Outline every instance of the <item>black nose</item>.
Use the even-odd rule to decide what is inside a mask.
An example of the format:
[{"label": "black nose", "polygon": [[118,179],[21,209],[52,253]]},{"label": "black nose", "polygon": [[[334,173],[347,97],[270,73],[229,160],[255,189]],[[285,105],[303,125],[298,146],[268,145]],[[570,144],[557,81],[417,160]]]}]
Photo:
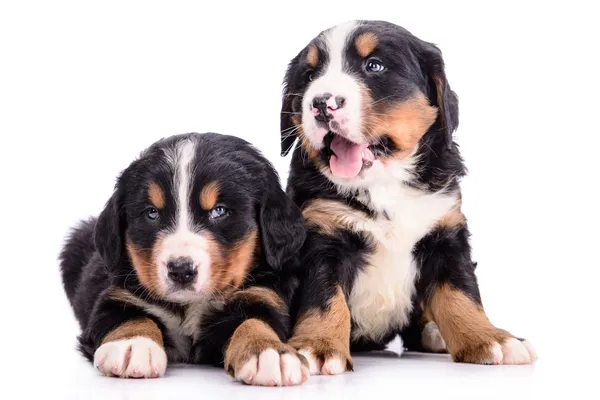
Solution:
[{"label": "black nose", "polygon": [[195,279],[197,275],[197,271],[194,267],[194,264],[191,258],[181,257],[170,261],[167,264],[168,275],[170,279],[177,283],[186,284],[191,282]]},{"label": "black nose", "polygon": [[318,109],[323,112],[327,109],[327,100],[332,97],[332,93],[325,93],[320,95],[316,95],[313,99],[312,103],[313,107]]},{"label": "black nose", "polygon": [[332,97],[332,93],[323,93],[325,94],[318,95],[313,98],[312,104],[313,108],[319,110],[319,113],[314,116],[317,120],[326,122],[332,118],[332,112],[338,109],[343,107],[345,104],[345,98],[341,96],[335,96],[335,106],[328,106],[327,101]]}]

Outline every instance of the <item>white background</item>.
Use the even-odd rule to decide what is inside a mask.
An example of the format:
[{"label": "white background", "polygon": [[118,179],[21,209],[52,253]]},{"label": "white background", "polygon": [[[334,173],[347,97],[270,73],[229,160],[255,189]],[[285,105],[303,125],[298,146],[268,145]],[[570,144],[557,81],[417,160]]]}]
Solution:
[{"label": "white background", "polygon": [[[518,2],[314,1],[241,2],[55,1],[22,1],[2,2],[0,13],[1,254],[0,398],[20,398],[26,394],[78,399],[88,396],[103,398],[211,398],[224,395],[257,396],[372,396],[377,388],[398,399],[413,396],[504,397],[570,393],[590,384],[597,374],[598,332],[599,207],[597,154],[599,141],[598,22],[591,2]],[[191,131],[214,131],[238,135],[256,144],[278,168],[285,183],[289,159],[279,157],[279,119],[281,84],[286,64],[314,36],[331,25],[355,18],[388,20],[404,26],[423,39],[439,44],[445,56],[450,83],[460,97],[460,128],[456,135],[471,174],[464,182],[464,209],[469,221],[484,306],[493,323],[531,341],[541,356],[534,367],[491,367],[452,364],[445,356],[358,357],[356,372],[338,377],[310,379],[304,387],[275,389],[243,387],[232,382],[223,370],[207,368],[175,368],[164,380],[130,381],[103,378],[74,351],[77,326],[62,290],[56,257],[68,228],[78,220],[99,212],[111,193],[115,178],[147,145],[164,136]],[[12,384],[20,393],[4,396]]]}]

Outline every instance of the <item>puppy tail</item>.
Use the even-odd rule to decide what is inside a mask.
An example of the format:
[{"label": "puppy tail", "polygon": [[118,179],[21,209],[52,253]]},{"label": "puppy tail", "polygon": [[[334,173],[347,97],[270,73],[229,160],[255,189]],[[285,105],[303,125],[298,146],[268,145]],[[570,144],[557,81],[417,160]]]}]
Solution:
[{"label": "puppy tail", "polygon": [[92,217],[88,219],[81,221],[70,231],[59,257],[61,276],[64,289],[69,300],[72,304],[85,265],[90,261],[95,250],[93,238],[97,217]]}]

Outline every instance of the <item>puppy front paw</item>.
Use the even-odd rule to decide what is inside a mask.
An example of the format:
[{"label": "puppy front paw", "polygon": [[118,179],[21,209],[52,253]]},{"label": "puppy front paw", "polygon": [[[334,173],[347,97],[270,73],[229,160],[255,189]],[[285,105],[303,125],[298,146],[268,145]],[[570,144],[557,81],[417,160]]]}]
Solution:
[{"label": "puppy front paw", "polygon": [[306,360],[292,349],[280,350],[270,347],[245,359],[234,360],[230,366],[230,373],[238,380],[250,385],[265,386],[293,386],[302,384],[308,379],[309,375],[308,365]]},{"label": "puppy front paw", "polygon": [[98,370],[107,376],[126,378],[155,378],[163,376],[165,372],[167,364],[167,357],[165,352],[154,340],[144,337],[133,337],[135,338],[110,341],[103,344],[96,350],[94,357],[94,364]]},{"label": "puppy front paw", "polygon": [[353,363],[349,349],[349,345],[344,344],[336,340],[328,338],[292,338],[289,343],[293,347],[308,360],[310,375],[336,375],[353,370]]},{"label": "puppy front paw", "polygon": [[523,365],[535,363],[537,356],[532,344],[526,340],[514,337],[499,329],[497,334],[493,335],[485,340],[475,341],[465,346],[452,355],[456,362],[492,365]]},{"label": "puppy front paw", "polygon": [[250,385],[265,386],[292,386],[304,383],[310,375],[307,360],[292,347],[283,343],[269,325],[262,321],[255,319],[249,319],[240,325],[234,333],[225,351],[224,367],[229,374],[237,380]]}]

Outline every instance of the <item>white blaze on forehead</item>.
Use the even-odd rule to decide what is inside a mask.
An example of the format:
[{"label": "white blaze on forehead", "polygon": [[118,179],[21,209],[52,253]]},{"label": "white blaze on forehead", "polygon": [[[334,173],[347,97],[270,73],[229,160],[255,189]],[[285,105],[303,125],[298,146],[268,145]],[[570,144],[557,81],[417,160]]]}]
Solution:
[{"label": "white blaze on forehead", "polygon": [[326,72],[323,77],[343,74],[345,55],[346,50],[350,37],[356,28],[358,23],[351,21],[332,28],[324,34],[324,41],[327,48],[329,59]]},{"label": "white blaze on forehead", "polygon": [[191,180],[195,149],[195,143],[189,139],[178,144],[176,151],[177,155],[176,161],[177,163],[177,168],[175,172],[174,187],[176,191],[177,211],[178,215],[176,224],[176,231],[179,232],[191,231],[193,223],[191,218],[189,192],[190,192]]},{"label": "white blaze on forehead", "polygon": [[193,183],[195,154],[197,144],[192,138],[179,142],[176,147],[166,152],[167,159],[174,171],[173,192],[176,204],[176,217],[171,231],[164,235],[161,250],[158,255],[158,262],[161,267],[160,275],[165,286],[169,285],[168,272],[166,266],[169,261],[182,257],[188,257],[192,259],[198,271],[198,276],[193,288],[197,291],[200,290],[210,277],[210,261],[209,248],[210,244],[206,237],[197,232],[194,226],[193,214],[190,208]]},{"label": "white blaze on forehead", "polygon": [[318,149],[322,147],[323,137],[328,131],[318,125],[310,108],[314,97],[328,93],[334,98],[339,95],[345,99],[345,106],[338,113],[343,113],[343,129],[348,139],[357,142],[364,142],[360,129],[361,123],[361,90],[357,80],[346,71],[346,53],[354,32],[358,25],[355,21],[351,21],[332,28],[324,33],[320,40],[327,52],[327,63],[323,72],[309,86],[304,96],[303,103],[303,124],[304,130],[314,147]]}]

